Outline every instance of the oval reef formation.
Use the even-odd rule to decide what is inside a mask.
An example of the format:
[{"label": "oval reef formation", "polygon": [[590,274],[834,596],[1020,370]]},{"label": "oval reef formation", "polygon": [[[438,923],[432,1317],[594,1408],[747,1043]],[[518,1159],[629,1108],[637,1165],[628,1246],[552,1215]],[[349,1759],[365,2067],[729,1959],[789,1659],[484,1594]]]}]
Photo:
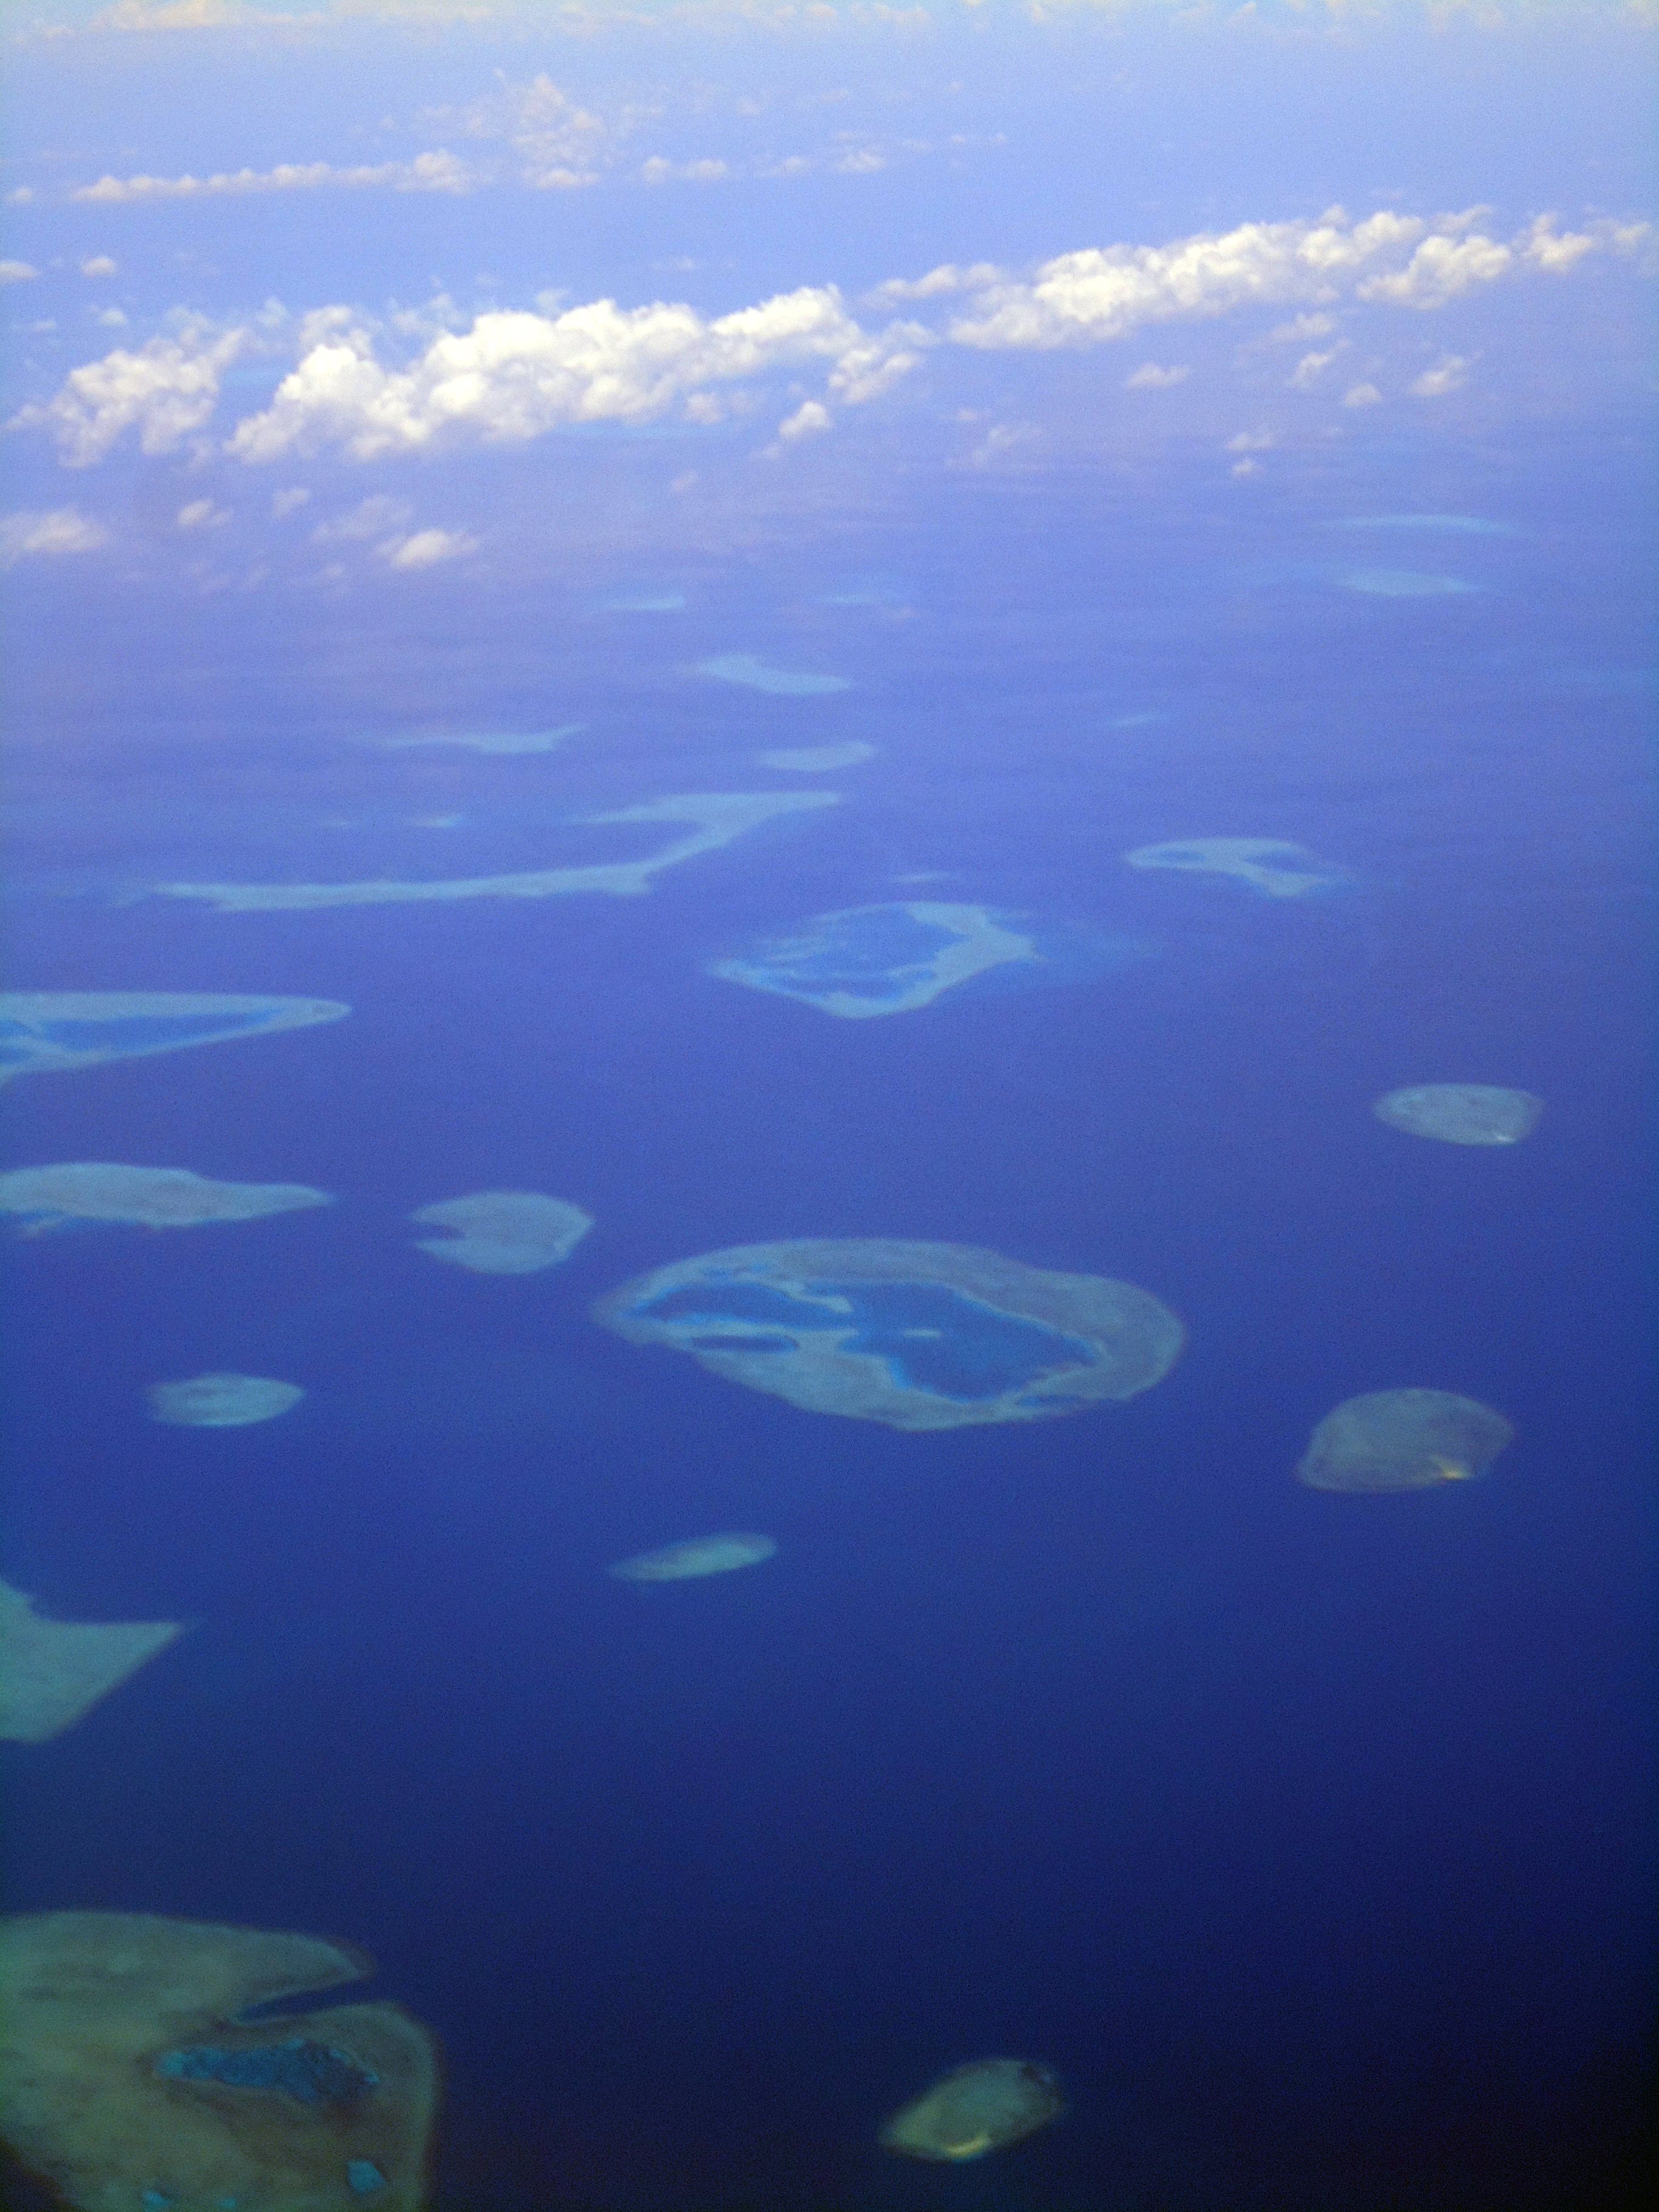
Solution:
[{"label": "oval reef formation", "polygon": [[1052,2122],[1065,2108],[1054,2075],[1042,2064],[1011,2058],[994,2058],[969,2063],[951,2071],[887,2121],[880,2131],[880,2144],[890,2151],[927,2160],[963,2162],[1016,2142]]},{"label": "oval reef formation", "polygon": [[274,1419],[295,1407],[306,1395],[303,1387],[280,1380],[233,1372],[209,1372],[184,1381],[152,1384],[147,1393],[153,1419],[166,1425],[216,1428],[250,1425]]},{"label": "oval reef formation", "polygon": [[729,1249],[670,1265],[627,1283],[594,1306],[594,1318],[634,1341],[685,1351],[714,1374],[784,1398],[803,1410],[840,1413],[911,1431],[1046,1418],[1138,1395],[1163,1378],[1185,1344],[1182,1323],[1152,1295],[1125,1281],[1037,1269],[987,1249],[906,1240],[811,1239]]},{"label": "oval reef formation", "polygon": [[774,1556],[777,1547],[773,1539],[760,1534],[732,1532],[682,1541],[616,1562],[607,1571],[615,1577],[642,1583],[696,1578],[731,1571],[760,1563]]},{"label": "oval reef formation", "polygon": [[1373,1112],[1389,1126],[1407,1133],[1464,1146],[1499,1146],[1518,1143],[1536,1127],[1543,1109],[1542,1101],[1528,1091],[1483,1085],[1431,1085],[1405,1087],[1389,1092],[1375,1102]]},{"label": "oval reef formation", "polygon": [[247,2011],[357,1982],[375,1970],[362,1952],[309,1936],[120,1913],[64,1911],[15,1917],[0,1924],[0,1984],[7,1993],[5,2049],[0,2055],[0,2136],[24,2168],[52,2184],[54,2202],[85,2212],[125,2208],[236,2208],[236,2212],[315,2212],[362,2203],[381,2212],[419,2212],[427,2203],[428,2146],[439,2091],[434,2041],[425,2027],[394,2004],[378,2001],[292,2010],[249,2022]]},{"label": "oval reef formation", "polygon": [[416,1249],[441,1261],[487,1273],[526,1273],[562,1263],[592,1226],[592,1217],[572,1203],[539,1193],[492,1191],[431,1203],[408,1217],[415,1224],[451,1230],[454,1234],[416,1240]]},{"label": "oval reef formation", "polygon": [[1481,1476],[1516,1433],[1509,1420],[1480,1402],[1439,1389],[1409,1388],[1364,1394],[1340,1403],[1317,1425],[1297,1474],[1304,1485],[1324,1490],[1364,1493],[1430,1488]]}]

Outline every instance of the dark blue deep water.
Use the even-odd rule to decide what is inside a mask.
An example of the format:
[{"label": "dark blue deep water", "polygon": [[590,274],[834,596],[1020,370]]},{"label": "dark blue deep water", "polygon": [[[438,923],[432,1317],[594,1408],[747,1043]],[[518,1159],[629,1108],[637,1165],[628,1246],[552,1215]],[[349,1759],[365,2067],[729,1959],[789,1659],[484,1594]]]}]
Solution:
[{"label": "dark blue deep water", "polygon": [[[112,1228],[7,1241],[7,1577],[70,1619],[187,1619],[192,1630],[66,1735],[8,1750],[6,1881],[13,1906],[148,1911],[349,1937],[445,2049],[440,2212],[1309,2212],[1618,2203],[1639,2126],[1652,1957],[1650,1176],[1648,526],[1627,425],[1516,446],[1396,453],[1239,507],[1202,474],[1151,502],[1129,478],[941,483],[673,569],[684,613],[596,614],[621,572],[437,602],[404,633],[334,601],[175,602],[158,586],[16,623],[18,719],[9,968],[16,988],[272,991],[349,1000],[347,1021],[18,1082],[3,1095],[4,1166],[102,1158],[325,1188],[332,1207],[171,1234]],[[594,1326],[589,1303],[635,1273],[713,1249],[804,1237],[936,1239],[1143,1285],[1191,1332],[1170,1377],[1137,1400],[1048,1421],[916,1435],[801,1411]],[[650,894],[234,915],[126,894],[146,880],[314,875],[337,815],[363,873],[534,866],[538,823],[663,794],[800,785],[845,796],[662,874]],[[1150,957],[1046,988],[951,992],[920,1013],[853,1022],[708,976],[704,963],[825,911],[936,896],[1144,943]],[[1344,1397],[1401,1384],[1453,1389],[1500,1409],[1518,1435],[1486,1480],[1400,1497],[1316,1494],[1292,1479],[1312,1425]],[[1065,2083],[1068,2117],[1000,2160],[933,2169],[877,2150],[881,2118],[949,2065],[996,2052],[1044,2061]],[[414,1251],[413,1207],[490,1188],[550,1191],[597,1218],[566,1265],[526,1277],[472,1275]],[[1509,1151],[1413,1140],[1370,1115],[1383,1090],[1434,1080],[1520,1086],[1546,1101],[1537,1133]],[[1212,835],[1293,839],[1346,873],[1341,889],[1300,901],[1121,863],[1140,844]],[[302,1382],[304,1403],[267,1426],[198,1433],[145,1418],[149,1382],[223,1368]],[[621,1556],[723,1528],[767,1531],[777,1556],[744,1573],[642,1589],[604,1573]],[[540,729],[585,719],[589,732],[549,757],[378,750],[359,740],[411,728]],[[688,678],[698,659],[736,650],[854,678],[843,694],[778,699]],[[857,739],[881,749],[856,770],[792,780],[752,764],[757,746]],[[1393,512],[1484,517],[1503,532],[1364,536],[1330,523]],[[1376,567],[1455,574],[1470,591],[1400,598],[1341,585]],[[824,600],[878,572],[890,610]]]}]

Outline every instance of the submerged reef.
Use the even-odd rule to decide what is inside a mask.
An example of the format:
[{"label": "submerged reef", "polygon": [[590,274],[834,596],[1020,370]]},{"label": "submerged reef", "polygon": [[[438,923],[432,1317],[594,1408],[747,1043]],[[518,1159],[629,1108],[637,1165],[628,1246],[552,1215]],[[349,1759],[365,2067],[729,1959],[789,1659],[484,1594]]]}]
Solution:
[{"label": "submerged reef", "polygon": [[1138,848],[1123,855],[1127,864],[1139,869],[1192,872],[1235,878],[1265,895],[1277,898],[1299,897],[1341,887],[1348,879],[1343,871],[1319,860],[1297,843],[1277,840],[1222,837],[1182,840]]},{"label": "submerged reef", "polygon": [[1407,1087],[1390,1091],[1375,1102],[1373,1112],[1388,1125],[1405,1133],[1459,1145],[1492,1146],[1515,1145],[1532,1133],[1542,1115],[1543,1101],[1528,1091],[1481,1085],[1434,1085]]},{"label": "submerged reef", "polygon": [[181,1623],[167,1621],[100,1624],[58,1621],[36,1614],[29,1596],[0,1582],[0,1739],[39,1743],[63,1733],[182,1632]]},{"label": "submerged reef", "polygon": [[165,1425],[215,1428],[251,1425],[276,1418],[296,1406],[306,1395],[303,1387],[276,1379],[230,1372],[209,1372],[186,1380],[154,1384],[146,1391],[153,1419]]},{"label": "submerged reef", "polygon": [[689,824],[686,833],[642,860],[459,878],[378,879],[329,883],[157,883],[147,886],[149,895],[199,902],[223,911],[308,910],[341,906],[426,901],[451,902],[482,897],[537,898],[586,894],[641,896],[649,891],[655,875],[703,853],[718,849],[775,817],[836,805],[839,793],[813,790],[781,793],[681,795],[648,802],[609,813],[580,817],[586,826],[659,823]]},{"label": "submerged reef", "polygon": [[382,738],[378,741],[384,749],[398,750],[437,746],[460,748],[490,756],[519,756],[550,752],[587,726],[577,721],[550,731],[530,732],[438,733]]},{"label": "submerged reef", "polygon": [[812,672],[781,670],[764,664],[751,653],[732,653],[713,657],[697,665],[698,673],[775,696],[817,696],[850,690],[850,679]]},{"label": "submerged reef", "polygon": [[1065,2110],[1055,2075],[1042,2064],[1011,2058],[991,2058],[957,2066],[886,2121],[878,2140],[889,2150],[923,2160],[958,2162],[975,2159],[1018,2141],[1049,2124]]},{"label": "submerged reef", "polygon": [[878,748],[865,741],[851,740],[842,743],[816,747],[781,748],[762,751],[755,757],[764,765],[793,772],[809,773],[829,772],[856,765],[876,756]]},{"label": "submerged reef", "polygon": [[902,1240],[827,1238],[733,1248],[669,1265],[624,1285],[594,1306],[594,1318],[634,1341],[685,1351],[712,1373],[778,1396],[806,1411],[839,1413],[911,1431],[1046,1418],[1138,1395],[1160,1380],[1179,1355],[1186,1337],[1179,1320],[1152,1295],[1127,1282],[1036,1269],[987,1249]]},{"label": "submerged reef", "polygon": [[333,1202],[330,1193],[296,1184],[246,1184],[217,1182],[185,1170],[143,1168],[108,1163],[77,1163],[0,1173],[0,1212],[18,1216],[21,1234],[39,1234],[79,1223],[139,1224],[159,1229],[245,1219]]},{"label": "submerged reef", "polygon": [[45,992],[0,994],[0,1083],[20,1074],[82,1068],[113,1060],[337,1020],[352,1011],[347,1004],[321,1000],[210,994]]},{"label": "submerged reef", "polygon": [[1024,983],[1073,981],[1139,959],[1152,948],[1137,940],[1034,924],[1029,917],[966,904],[913,901],[857,908],[813,917],[788,937],[761,941],[708,967],[716,977],[800,1001],[842,1018],[866,1018],[916,1011],[952,988],[999,971],[998,982]]},{"label": "submerged reef", "polygon": [[642,1583],[696,1578],[730,1571],[761,1563],[775,1555],[777,1547],[771,1537],[750,1533],[728,1533],[682,1541],[616,1562],[606,1571],[614,1577]]},{"label": "submerged reef", "polygon": [[454,1234],[416,1240],[416,1248],[434,1258],[483,1273],[527,1273],[562,1263],[592,1226],[592,1217],[571,1202],[534,1192],[492,1191],[435,1202],[419,1208],[408,1218],[416,1224],[451,1230]]},{"label": "submerged reef", "polygon": [[1297,1474],[1311,1488],[1352,1492],[1377,1492],[1429,1488],[1481,1476],[1516,1433],[1509,1420],[1480,1402],[1442,1390],[1411,1388],[1364,1394],[1340,1403],[1316,1425]]},{"label": "submerged reef", "polygon": [[246,2024],[248,2009],[356,1982],[375,1970],[365,1954],[311,1936],[129,1914],[70,1911],[17,1917],[0,1923],[0,1979],[7,2027],[0,2058],[0,2139],[75,2212],[178,2207],[180,2212],[325,2212],[366,2203],[383,2212],[419,2212],[427,2201],[427,2151],[438,2092],[434,2040],[419,2022],[390,2002],[346,2004]]}]

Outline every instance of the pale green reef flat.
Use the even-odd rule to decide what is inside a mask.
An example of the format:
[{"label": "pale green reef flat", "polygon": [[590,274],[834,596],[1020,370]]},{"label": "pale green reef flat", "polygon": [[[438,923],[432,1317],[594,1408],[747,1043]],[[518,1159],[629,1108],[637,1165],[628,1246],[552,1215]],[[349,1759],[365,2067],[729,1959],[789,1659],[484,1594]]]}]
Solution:
[{"label": "pale green reef flat", "polygon": [[1521,1141],[1535,1128],[1544,1109],[1541,1099],[1524,1091],[1481,1085],[1431,1085],[1406,1087],[1389,1092],[1374,1103],[1373,1111],[1382,1121],[1403,1133],[1465,1146],[1507,1146]]},{"label": "pale green reef flat", "polygon": [[447,1230],[450,1234],[416,1240],[416,1249],[434,1258],[480,1273],[527,1274],[562,1262],[592,1225],[592,1217],[574,1204],[544,1194],[493,1190],[431,1203],[418,1209],[408,1218],[416,1225]]},{"label": "pale green reef flat", "polygon": [[183,1624],[169,1621],[100,1623],[65,1622],[38,1615],[28,1595],[0,1582],[0,1739],[37,1743],[60,1735],[179,1634]]},{"label": "pale green reef flat", "polygon": [[1346,574],[1340,580],[1344,588],[1362,594],[1395,599],[1443,597],[1470,594],[1479,587],[1452,575],[1392,569],[1370,569]]},{"label": "pale green reef flat", "polygon": [[0,994],[0,1082],[27,1073],[79,1069],[113,1060],[338,1020],[351,1011],[348,1004],[319,1000],[216,994],[47,992]]},{"label": "pale green reef flat", "polygon": [[254,1376],[237,1372],[209,1372],[185,1380],[153,1384],[146,1392],[153,1419],[167,1425],[213,1428],[239,1427],[257,1425],[278,1417],[300,1403],[306,1395],[303,1387],[275,1378]]},{"label": "pale green reef flat", "polygon": [[854,766],[875,757],[878,748],[865,741],[853,740],[842,744],[816,747],[775,749],[760,752],[755,757],[764,765],[793,772],[809,773],[828,772]]},{"label": "pale green reef flat", "polygon": [[904,1239],[810,1239],[728,1249],[666,1266],[625,1284],[594,1305],[594,1318],[633,1341],[687,1352],[712,1374],[784,1399],[801,1410],[873,1420],[908,1431],[1048,1418],[1136,1395],[1164,1377],[1184,1346],[1185,1331],[1176,1316],[1144,1289],[1110,1279],[1036,1269],[988,1249]]},{"label": "pale green reef flat", "polygon": [[587,825],[659,823],[689,824],[689,832],[643,860],[465,878],[387,879],[320,884],[164,883],[147,886],[149,895],[196,901],[225,911],[303,910],[353,905],[456,901],[481,897],[536,898],[588,894],[639,896],[647,893],[656,875],[704,853],[717,850],[771,818],[839,804],[839,793],[815,790],[782,793],[677,795],[605,814],[580,817]]},{"label": "pale green reef flat", "polygon": [[1235,878],[1265,895],[1278,898],[1297,897],[1339,888],[1348,880],[1342,871],[1320,860],[1300,845],[1285,841],[1223,837],[1181,840],[1136,848],[1123,855],[1127,864],[1138,869],[1201,873]]},{"label": "pale green reef flat", "polygon": [[711,964],[708,972],[717,977],[805,1003],[845,1019],[889,1016],[922,1008],[949,989],[1005,963],[1035,963],[1040,957],[1034,939],[1006,926],[1006,919],[979,906],[919,902],[843,910],[814,918],[793,936],[763,942],[739,956]]},{"label": "pale green reef flat", "polygon": [[377,742],[386,750],[437,746],[459,748],[492,756],[520,756],[550,752],[587,726],[585,723],[576,722],[546,732],[523,733],[507,732],[418,735],[380,738]]},{"label": "pale green reef flat", "polygon": [[243,1220],[332,1202],[331,1193],[298,1184],[248,1184],[215,1181],[185,1170],[143,1168],[110,1163],[73,1163],[12,1170],[0,1175],[0,1213],[18,1216],[22,1234],[37,1235],[82,1222],[146,1225],[156,1229],[185,1227],[213,1222]]},{"label": "pale green reef flat", "polygon": [[849,679],[820,673],[781,670],[764,664],[750,653],[734,653],[713,657],[697,665],[697,673],[776,696],[822,696],[852,689]]},{"label": "pale green reef flat", "polygon": [[1317,1424],[1297,1473],[1299,1480],[1311,1488],[1352,1493],[1371,1493],[1436,1488],[1479,1479],[1514,1438],[1515,1430],[1504,1417],[1480,1401],[1440,1389],[1408,1388],[1366,1393],[1342,1402]]},{"label": "pale green reef flat", "polygon": [[728,1572],[763,1562],[776,1553],[775,1540],[763,1534],[733,1532],[682,1541],[616,1562],[607,1571],[613,1577],[639,1583],[653,1583],[697,1578]]},{"label": "pale green reef flat", "polygon": [[1336,529],[1474,535],[1513,535],[1514,526],[1465,515],[1442,514],[1395,514],[1374,516],[1341,519],[1327,523],[1322,526]]}]

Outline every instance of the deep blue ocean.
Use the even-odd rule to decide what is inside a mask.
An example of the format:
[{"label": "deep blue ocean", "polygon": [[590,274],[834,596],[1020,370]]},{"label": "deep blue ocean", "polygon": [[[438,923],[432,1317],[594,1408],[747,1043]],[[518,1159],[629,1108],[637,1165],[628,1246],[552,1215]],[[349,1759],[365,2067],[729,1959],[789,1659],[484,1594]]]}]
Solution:
[{"label": "deep blue ocean", "polygon": [[[333,1025],[18,1081],[3,1094],[3,1166],[102,1158],[325,1188],[333,1206],[171,1235],[121,1227],[5,1241],[8,1578],[68,1619],[186,1619],[192,1630],[59,1740],[7,1748],[5,1880],[12,1909],[143,1911],[348,1936],[444,2047],[438,2212],[1448,2212],[1623,2203],[1641,2122],[1653,1966],[1651,1066],[1651,489],[1634,425],[1607,421],[1332,461],[1242,506],[1207,459],[1181,480],[1058,471],[995,485],[939,472],[642,576],[617,562],[392,617],[319,598],[16,597],[9,948],[16,989],[275,992],[350,1001]],[[1071,1418],[917,1434],[799,1410],[596,1327],[589,1304],[635,1273],[715,1248],[805,1237],[928,1238],[1141,1285],[1183,1318],[1188,1348],[1155,1389]],[[1143,941],[1144,958],[1040,988],[966,987],[895,1018],[849,1022],[708,975],[707,963],[814,915],[908,896],[976,902]],[[611,854],[563,824],[669,792],[836,789],[843,798],[663,872],[649,893],[228,915],[137,892],[154,880],[472,873]],[[1313,1424],[1356,1393],[1420,1383],[1498,1407],[1518,1433],[1486,1480],[1404,1496],[1330,1496],[1293,1479]],[[982,2165],[923,2166],[876,2148],[881,2119],[950,2065],[998,2051],[1051,2064],[1070,2108],[1058,2125]],[[553,1192],[597,1220],[567,1264],[526,1277],[473,1276],[413,1250],[412,1208],[486,1188]],[[1425,1081],[1503,1084],[1546,1102],[1534,1136],[1491,1152],[1408,1139],[1371,1115],[1378,1093]],[[1127,850],[1194,836],[1290,839],[1345,872],[1339,890],[1275,901],[1228,879],[1128,869]],[[219,1368],[293,1378],[308,1396],[266,1426],[192,1432],[145,1418],[149,1382]],[[778,1553],[754,1571],[652,1588],[606,1577],[617,1557],[721,1528],[767,1531]],[[687,672],[734,651],[852,678],[839,694],[772,697]],[[530,730],[587,725],[544,756],[377,746],[406,730]],[[878,750],[856,769],[792,778],[754,765],[757,749],[856,740]],[[1460,590],[1353,589],[1376,569],[1455,579]],[[681,611],[607,612],[628,592],[684,598]],[[1345,526],[1401,514],[1498,526]]]}]

